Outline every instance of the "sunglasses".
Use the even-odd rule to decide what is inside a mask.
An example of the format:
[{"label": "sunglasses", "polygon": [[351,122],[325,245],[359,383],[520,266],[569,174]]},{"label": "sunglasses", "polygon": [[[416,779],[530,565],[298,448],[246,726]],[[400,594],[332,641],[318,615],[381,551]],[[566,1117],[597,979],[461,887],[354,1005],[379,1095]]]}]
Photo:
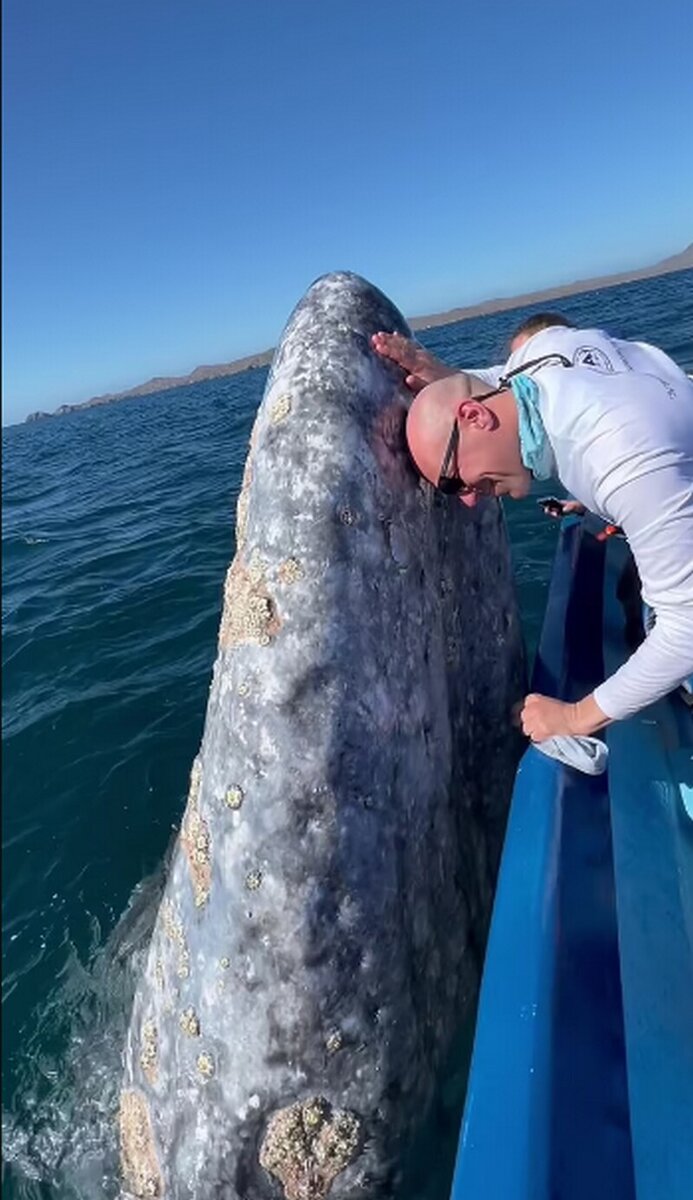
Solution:
[{"label": "sunglasses", "polygon": [[[456,416],[441,466],[436,488],[445,495],[454,495],[464,492],[472,492],[476,490],[472,485],[466,483],[457,470],[457,455],[460,438],[460,427]],[[500,378],[498,386],[486,393],[471,398],[478,402],[483,402],[505,390],[510,380],[517,375],[528,372],[531,368],[546,364],[551,361],[564,367],[573,367],[572,361],[560,354],[548,354],[532,360],[514,369]],[[449,476],[448,471],[452,462],[455,463],[456,474]]]}]

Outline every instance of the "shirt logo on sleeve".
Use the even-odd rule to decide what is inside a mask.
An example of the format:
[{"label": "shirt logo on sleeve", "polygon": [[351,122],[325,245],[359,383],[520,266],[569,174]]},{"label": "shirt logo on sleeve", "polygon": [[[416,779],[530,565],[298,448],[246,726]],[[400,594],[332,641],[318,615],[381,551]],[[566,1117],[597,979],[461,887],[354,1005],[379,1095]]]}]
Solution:
[{"label": "shirt logo on sleeve", "polygon": [[577,366],[587,366],[600,371],[608,373],[614,373],[615,369],[609,357],[601,348],[593,346],[584,346],[577,349],[573,357],[573,364]]}]

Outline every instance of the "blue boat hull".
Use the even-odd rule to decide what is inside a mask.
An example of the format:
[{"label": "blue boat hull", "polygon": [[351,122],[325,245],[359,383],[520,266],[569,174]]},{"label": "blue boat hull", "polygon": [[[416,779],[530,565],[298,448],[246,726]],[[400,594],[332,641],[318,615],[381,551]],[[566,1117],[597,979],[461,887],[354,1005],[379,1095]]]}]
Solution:
[{"label": "blue boat hull", "polygon": [[[610,759],[607,775],[586,777],[528,748],[517,774],[483,976],[476,1035],[451,1200],[599,1200],[688,1200],[693,1193],[693,821],[689,814],[693,767],[693,718],[680,699],[675,695],[607,731]],[[632,652],[639,630],[639,600],[632,560],[623,540],[597,541],[586,522],[571,518],[562,525],[532,689],[570,701],[586,694]]]}]

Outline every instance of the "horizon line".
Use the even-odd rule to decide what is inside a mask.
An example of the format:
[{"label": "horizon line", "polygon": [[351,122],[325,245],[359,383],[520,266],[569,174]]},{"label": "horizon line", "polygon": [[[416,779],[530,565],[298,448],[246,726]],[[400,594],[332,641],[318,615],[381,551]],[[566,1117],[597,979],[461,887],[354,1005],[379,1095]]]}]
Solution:
[{"label": "horizon line", "polygon": [[[682,251],[648,266],[607,275],[578,280],[508,297],[495,297],[472,304],[406,319],[413,333],[494,313],[592,290],[599,291],[608,287],[693,268],[693,241]],[[142,383],[118,392],[109,392],[93,396],[85,400],[60,405],[51,412],[40,410],[30,413],[11,424],[20,424],[67,414],[85,408],[115,403],[121,400],[146,396],[200,382],[206,379],[218,378],[264,367],[270,363],[277,346],[223,363],[198,366],[188,373],[178,376],[155,376]]]}]

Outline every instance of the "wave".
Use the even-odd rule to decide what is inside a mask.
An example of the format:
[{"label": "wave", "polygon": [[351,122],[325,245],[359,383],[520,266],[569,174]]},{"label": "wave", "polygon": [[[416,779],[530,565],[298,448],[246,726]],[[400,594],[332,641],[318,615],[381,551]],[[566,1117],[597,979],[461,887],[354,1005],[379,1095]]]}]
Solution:
[{"label": "wave", "polygon": [[37,1007],[30,1022],[32,1031],[24,1043],[10,1112],[2,1112],[4,1175],[16,1200],[45,1200],[47,1186],[55,1200],[110,1200],[119,1194],[116,1120],[122,1065],[122,1049],[127,1031],[136,984],[144,965],[164,884],[172,845],[161,868],[137,885],[118,924],[103,945],[98,921],[92,921],[92,940],[85,965],[74,945],[68,944],[66,959],[52,994]]}]

